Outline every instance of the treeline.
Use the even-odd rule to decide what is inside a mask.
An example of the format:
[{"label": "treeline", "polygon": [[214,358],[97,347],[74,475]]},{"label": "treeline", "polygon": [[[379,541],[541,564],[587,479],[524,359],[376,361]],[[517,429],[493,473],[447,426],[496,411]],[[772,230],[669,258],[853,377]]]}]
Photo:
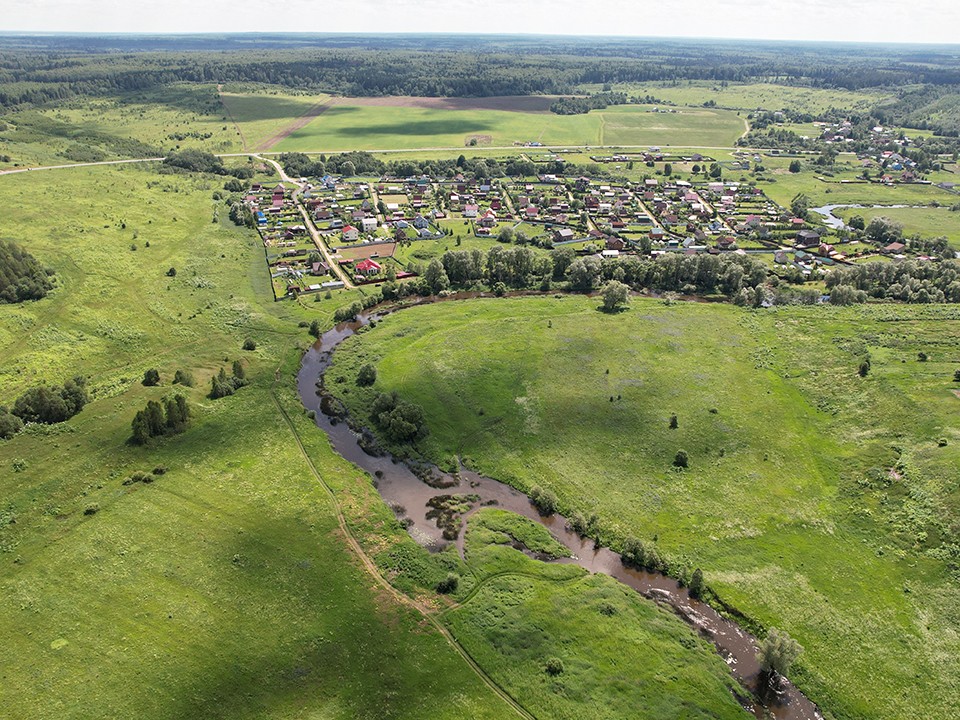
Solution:
[{"label": "treeline", "polygon": [[43,298],[53,287],[52,270],[46,269],[30,254],[14,242],[7,240],[0,240],[0,303],[15,303]]},{"label": "treeline", "polygon": [[168,155],[163,161],[163,166],[167,168],[221,175],[230,175],[239,179],[248,179],[254,176],[254,170],[246,165],[230,168],[225,167],[222,159],[211,153],[196,149],[186,149]]},{"label": "treeline", "polygon": [[566,115],[585,114],[595,109],[603,109],[611,105],[621,105],[629,102],[626,93],[605,92],[584,97],[564,97],[559,99],[550,106],[551,112],[560,115]]},{"label": "treeline", "polygon": [[506,247],[494,246],[487,252],[477,249],[448,251],[427,265],[412,267],[420,276],[412,282],[399,283],[388,281],[381,286],[383,298],[394,299],[409,294],[430,295],[453,289],[490,289],[499,295],[509,290],[537,289],[546,291],[558,287],[580,292],[592,292],[610,281],[620,281],[639,291],[693,295],[721,295],[743,302],[742,291],[749,290],[750,305],[777,297],[766,289],[768,274],[765,265],[747,256],[735,254],[722,255],[669,253],[650,258],[630,255],[602,261],[595,256],[578,256],[571,248],[558,248],[548,256],[523,246]]},{"label": "treeline", "polygon": [[[399,95],[465,97],[542,94],[571,95],[579,85],[660,81],[767,82],[816,87],[860,88],[960,84],[960,65],[949,54],[891,47],[861,47],[823,46],[811,54],[809,46],[757,43],[743,44],[689,41],[607,40],[601,44],[569,38],[501,38],[485,40],[433,36],[407,39],[379,37],[336,38],[317,36],[311,47],[291,48],[292,42],[268,41],[263,49],[238,50],[241,44],[210,36],[189,40],[138,38],[5,38],[0,56],[0,105],[7,107],[90,96],[140,91],[175,83],[260,83],[362,96]],[[103,47],[127,47],[123,52],[103,52]]]},{"label": "treeline", "polygon": [[833,270],[825,279],[826,286],[833,296],[839,294],[840,301],[835,304],[846,304],[865,301],[867,297],[896,300],[911,303],[960,303],[960,262],[953,260],[938,262],[908,260],[900,263],[864,263],[851,267]]},{"label": "treeline", "polygon": [[85,378],[78,376],[60,385],[34,387],[27,390],[15,400],[12,409],[0,405],[0,438],[9,438],[21,430],[26,423],[54,424],[68,420],[80,412],[89,400]]},{"label": "treeline", "polygon": [[287,174],[293,177],[320,177],[326,174],[349,177],[359,175],[387,176],[401,178],[424,175],[434,178],[451,178],[461,173],[468,177],[479,179],[510,177],[528,177],[543,173],[564,174],[569,176],[588,175],[592,177],[606,177],[608,173],[603,166],[594,163],[581,165],[559,161],[536,163],[521,157],[510,158],[502,161],[495,158],[470,158],[460,155],[457,159],[433,160],[417,160],[405,159],[385,162],[365,151],[354,151],[330,156],[323,154],[311,157],[303,153],[284,153],[277,158]]}]

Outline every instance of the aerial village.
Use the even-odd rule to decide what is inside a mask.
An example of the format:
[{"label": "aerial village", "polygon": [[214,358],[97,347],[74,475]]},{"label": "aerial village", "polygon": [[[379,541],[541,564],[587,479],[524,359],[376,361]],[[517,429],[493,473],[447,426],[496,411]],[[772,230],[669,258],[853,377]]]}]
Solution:
[{"label": "aerial village", "polygon": [[[413,277],[422,272],[424,260],[450,249],[500,243],[525,244],[547,252],[562,246],[609,262],[627,253],[650,257],[665,253],[752,254],[785,278],[817,279],[836,265],[878,255],[903,260],[906,247],[901,241],[878,245],[836,233],[844,225],[826,225],[813,212],[802,218],[768,198],[758,186],[719,179],[699,182],[660,176],[616,184],[608,179],[547,174],[526,178],[477,179],[460,174],[451,177],[303,178],[301,183],[253,184],[244,199],[262,239],[276,299]],[[660,162],[713,162],[706,156],[674,157],[653,148],[646,152],[591,157],[597,163]]]}]

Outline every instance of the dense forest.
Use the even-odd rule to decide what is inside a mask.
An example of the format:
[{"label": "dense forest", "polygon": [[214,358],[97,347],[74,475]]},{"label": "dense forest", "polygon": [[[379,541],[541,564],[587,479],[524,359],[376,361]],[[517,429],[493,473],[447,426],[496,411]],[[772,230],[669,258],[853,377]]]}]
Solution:
[{"label": "dense forest", "polygon": [[7,240],[0,240],[0,303],[14,303],[43,298],[53,287],[52,271],[45,270],[33,256],[11,241]]},{"label": "dense forest", "polygon": [[[933,130],[960,128],[960,65],[952,48],[905,46],[661,40],[610,37],[601,43],[585,38],[537,38],[533,37],[268,35],[167,37],[159,36],[0,36],[0,107],[8,108],[71,98],[147,90],[175,82],[254,82],[354,96],[408,95],[461,97],[544,94],[572,95],[580,85],[653,81],[770,82],[801,86],[855,89],[881,87],[896,91],[897,101],[882,108],[895,121],[915,124],[925,120]],[[584,111],[572,105],[557,109]]]}]

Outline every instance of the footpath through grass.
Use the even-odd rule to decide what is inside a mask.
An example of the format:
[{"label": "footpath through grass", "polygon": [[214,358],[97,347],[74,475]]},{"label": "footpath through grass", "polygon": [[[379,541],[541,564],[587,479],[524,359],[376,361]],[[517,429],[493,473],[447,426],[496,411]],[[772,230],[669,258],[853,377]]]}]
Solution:
[{"label": "footpath through grass", "polygon": [[[960,702],[960,673],[951,661],[960,651],[958,560],[960,433],[953,373],[959,364],[960,316],[953,307],[786,308],[759,313],[730,306],[636,300],[626,314],[602,315],[595,299],[568,296],[451,302],[409,309],[386,317],[376,328],[348,341],[339,352],[328,387],[344,387],[343,397],[360,418],[377,391],[392,390],[424,407],[430,434],[418,450],[445,465],[457,454],[478,470],[527,490],[535,483],[556,491],[563,509],[599,513],[604,540],[615,543],[632,534],[653,543],[676,564],[703,567],[710,587],[759,626],[784,628],[807,648],[793,675],[810,696],[836,718],[947,717]],[[357,388],[353,383],[359,365],[374,361],[380,373],[373,389]],[[680,472],[671,466],[677,450],[687,450],[691,468]],[[858,363],[869,353],[873,369],[865,379],[857,375]],[[670,429],[670,415],[677,414],[679,427]]]}]

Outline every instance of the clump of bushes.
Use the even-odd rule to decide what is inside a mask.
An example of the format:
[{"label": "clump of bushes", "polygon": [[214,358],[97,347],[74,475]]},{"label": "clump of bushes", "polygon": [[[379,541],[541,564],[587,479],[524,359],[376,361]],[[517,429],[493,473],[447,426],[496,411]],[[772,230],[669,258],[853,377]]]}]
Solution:
[{"label": "clump of bushes", "polygon": [[378,394],[373,404],[371,414],[373,420],[380,430],[391,440],[398,442],[405,442],[414,441],[423,437],[427,434],[427,430],[422,408],[416,404],[400,399],[396,391]]},{"label": "clump of bushes", "polygon": [[639,539],[631,536],[625,539],[621,557],[622,562],[627,565],[648,570],[654,572],[664,571],[665,563],[653,546],[648,547]]},{"label": "clump of bushes", "polygon": [[689,463],[689,457],[686,451],[681,449],[677,451],[674,460],[673,465],[678,468],[687,468]]},{"label": "clump of bushes", "polygon": [[11,413],[19,418],[24,424],[29,422],[51,424],[66,421],[78,413],[90,399],[85,387],[86,381],[82,376],[78,376],[65,382],[62,386],[42,386],[30,389],[23,393],[15,402]]},{"label": "clump of bushes", "polygon": [[145,371],[142,381],[143,386],[156,386],[160,384],[160,375],[158,369],[152,368]]},{"label": "clump of bushes", "polygon": [[10,412],[6,406],[0,406],[0,439],[9,439],[22,430],[23,426],[23,420]]},{"label": "clump of bushes", "polygon": [[552,491],[544,489],[537,485],[531,488],[530,496],[533,503],[537,508],[541,515],[549,516],[555,513],[557,509],[557,497]]},{"label": "clump of bushes", "polygon": [[338,323],[355,320],[358,315],[362,312],[363,306],[358,300],[349,305],[338,308],[334,313],[334,320]]},{"label": "clump of bushes", "polygon": [[357,385],[362,386],[371,386],[376,382],[377,376],[377,371],[375,366],[368,363],[361,367],[358,373],[356,381]]},{"label": "clump of bushes", "polygon": [[132,430],[131,442],[140,445],[145,445],[153,438],[176,434],[184,431],[189,420],[190,410],[186,398],[182,395],[178,394],[164,399],[162,403],[153,400],[149,401],[144,409],[137,412],[131,424]]},{"label": "clump of bushes", "polygon": [[178,369],[175,373],[173,384],[179,384],[188,387],[193,387],[195,383],[193,374],[189,371],[181,369]]},{"label": "clump of bushes", "polygon": [[446,577],[437,584],[436,589],[437,592],[443,594],[450,594],[456,591],[459,585],[460,577],[455,573],[449,572]]},{"label": "clump of bushes", "polygon": [[564,672],[564,663],[560,658],[552,657],[546,661],[544,668],[547,674],[553,676],[558,676]]},{"label": "clump of bushes", "polygon": [[249,382],[246,377],[245,369],[240,361],[236,359],[232,366],[232,375],[228,376],[224,368],[221,368],[217,375],[211,379],[211,391],[209,395],[210,399],[217,399],[232,395],[239,389],[247,385]]},{"label": "clump of bushes", "polygon": [[0,240],[0,303],[16,303],[43,298],[54,287],[51,278],[53,271],[44,269],[34,257],[16,244],[8,240]]},{"label": "clump of bushes", "polygon": [[246,351],[254,351],[257,347],[257,343],[251,338],[246,338],[243,343],[242,349]]}]

